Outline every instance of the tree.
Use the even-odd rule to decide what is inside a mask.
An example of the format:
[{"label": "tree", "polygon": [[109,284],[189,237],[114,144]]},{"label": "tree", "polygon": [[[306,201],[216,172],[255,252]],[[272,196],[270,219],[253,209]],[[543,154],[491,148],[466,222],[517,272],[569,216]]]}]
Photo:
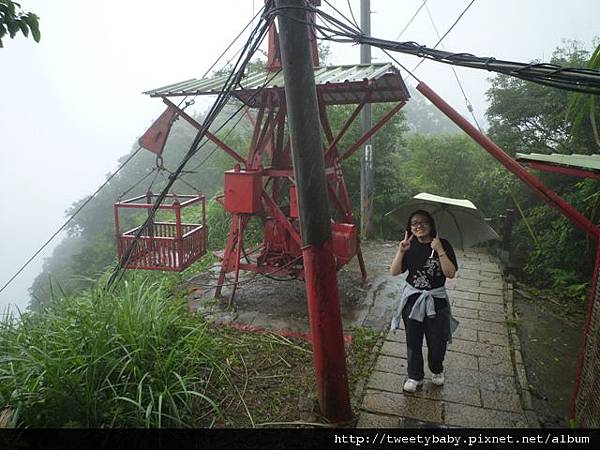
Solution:
[{"label": "tree", "polygon": [[[489,120],[491,138],[512,155],[518,152],[535,153],[590,154],[597,150],[593,120],[588,120],[591,112],[580,104],[583,119],[578,122],[573,114],[568,114],[577,95],[566,91],[543,86],[499,74],[492,80],[492,85],[487,94],[490,104],[487,114]],[[516,227],[513,241],[516,256],[532,282],[550,287],[560,278],[574,283],[589,280],[593,263],[593,248],[586,240],[582,232],[571,224],[566,218],[547,207],[536,195],[523,184],[513,184],[511,178],[503,181],[492,174],[483,178],[489,181],[498,180],[500,189],[510,185],[507,190],[523,211],[522,220]],[[567,176],[540,172],[536,176],[594,222],[598,220],[597,213],[600,206],[599,182],[595,180],[580,181]],[[590,58],[590,52],[582,48],[579,42],[567,41],[553,53],[551,62],[565,66],[584,66]],[[598,105],[592,102],[592,114],[598,114]],[[598,56],[597,50],[592,60],[597,62]]]},{"label": "tree", "polygon": [[[33,299],[30,304],[31,309],[36,310],[55,296],[63,293],[71,295],[91,286],[101,273],[115,261],[115,253],[113,205],[115,201],[144,194],[149,189],[156,193],[160,192],[167,183],[168,172],[151,172],[155,164],[155,154],[142,150],[101,192],[76,216],[66,229],[67,237],[56,248],[51,257],[45,260],[42,271],[36,278],[29,291]],[[222,189],[223,172],[232,167],[232,159],[209,141],[189,163],[183,176],[175,182],[170,192],[181,194],[196,193],[195,187],[202,191],[209,199]],[[180,118],[173,125],[163,155],[165,168],[172,170],[178,165],[195,137],[197,130]],[[235,120],[217,133],[221,139],[234,148],[246,150],[252,135],[250,129],[242,122],[234,128]],[[141,224],[144,219],[144,212],[123,213],[120,218],[121,231]],[[215,122],[212,130],[217,130],[223,121],[235,108],[227,107]],[[66,216],[71,216],[88,197],[84,197],[75,203],[66,212]],[[209,205],[207,213],[219,215],[219,210]],[[119,159],[120,165],[130,156],[131,152]],[[196,120],[202,123],[204,118],[192,113]],[[212,217],[208,217],[209,225],[213,228]]]},{"label": "tree", "polygon": [[410,133],[426,135],[443,135],[460,134],[461,130],[452,121],[414,89],[408,85],[410,98],[403,110],[406,118]]},{"label": "tree", "polygon": [[[571,133],[572,139],[579,135],[587,124],[591,127],[596,145],[600,150],[600,103],[596,100],[596,95],[579,93],[573,96],[568,113],[568,117],[573,123]],[[600,44],[595,50],[587,64],[587,68],[598,70],[600,69]]]},{"label": "tree", "polygon": [[[373,136],[373,173],[374,187],[373,210],[373,229],[376,237],[383,237],[389,231],[385,229],[384,214],[409,197],[402,180],[399,176],[398,155],[404,145],[404,134],[408,129],[403,111],[397,114]],[[360,167],[361,151],[357,151],[342,163],[343,172],[353,210],[355,222],[359,224],[360,208]],[[335,136],[357,105],[337,105],[328,108],[328,115]],[[355,120],[338,145],[340,156],[362,136],[360,121]],[[380,120],[391,108],[390,104],[373,104],[373,122]]]},{"label": "tree", "polygon": [[0,48],[3,48],[2,38],[7,34],[12,40],[20,30],[26,38],[30,32],[35,42],[39,42],[41,38],[39,27],[39,18],[35,13],[20,11],[21,5],[11,0],[0,0]]},{"label": "tree", "polygon": [[[589,154],[593,152],[595,146],[592,127],[589,122],[582,123],[577,136],[573,139],[569,133],[573,124],[567,114],[570,103],[575,95],[565,90],[551,88],[505,75],[499,75],[490,80],[493,86],[486,93],[491,105],[486,113],[490,124],[489,134],[512,155],[523,151],[539,153],[570,153]],[[551,63],[566,66],[585,66],[589,57],[589,52],[582,48],[582,44],[576,41],[566,41],[563,47],[556,48],[551,59]]]},{"label": "tree", "polygon": [[455,198],[465,198],[474,202],[486,215],[495,214],[499,206],[492,200],[498,191],[497,182],[490,180],[485,180],[499,164],[471,139],[465,135],[448,135],[444,136],[416,135],[410,137],[403,153],[402,169],[400,174],[412,195],[422,192],[427,192],[437,195]]}]

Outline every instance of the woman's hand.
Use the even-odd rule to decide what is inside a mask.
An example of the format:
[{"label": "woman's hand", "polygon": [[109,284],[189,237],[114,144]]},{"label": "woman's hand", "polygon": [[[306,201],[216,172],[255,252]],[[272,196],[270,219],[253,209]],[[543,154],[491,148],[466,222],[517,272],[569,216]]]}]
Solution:
[{"label": "woman's hand", "polygon": [[404,240],[403,239],[400,243],[400,247],[399,248],[402,253],[404,253],[410,248],[412,239],[415,237],[412,233],[409,238],[408,236],[408,232],[406,230]]},{"label": "woman's hand", "polygon": [[[448,257],[439,237],[436,236],[432,241],[431,244],[432,249],[436,251],[438,255],[442,272],[446,278],[454,278],[456,273],[457,269],[452,261]],[[433,257],[433,251],[432,254]]]},{"label": "woman's hand", "polygon": [[431,244],[431,248],[437,252],[439,254],[438,255],[445,252],[442,244],[441,241],[437,235],[432,241]]},{"label": "woman's hand", "polygon": [[400,241],[398,249],[390,267],[390,273],[393,275],[397,275],[402,272],[402,263],[404,256],[406,252],[411,246],[411,242],[414,237],[415,236],[411,234],[408,238],[408,231],[405,232],[404,240]]}]

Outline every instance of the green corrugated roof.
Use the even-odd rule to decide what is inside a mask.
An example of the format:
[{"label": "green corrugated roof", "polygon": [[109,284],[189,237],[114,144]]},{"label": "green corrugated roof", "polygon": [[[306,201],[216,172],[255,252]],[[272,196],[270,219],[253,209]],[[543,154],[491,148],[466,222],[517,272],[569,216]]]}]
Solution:
[{"label": "green corrugated roof", "polygon": [[[397,69],[391,63],[381,63],[377,64],[369,64],[315,67],[315,81],[327,104],[342,104],[359,103],[367,90],[372,91],[371,103],[405,100],[409,98],[408,91]],[[200,79],[191,79],[147,91],[143,94],[159,97],[218,94],[228,78],[228,74],[222,76]],[[241,80],[240,86],[234,90],[233,94],[241,100],[251,106],[256,106],[260,101],[255,94],[260,88],[282,90],[284,86],[283,71],[275,73],[265,71],[251,72]]]},{"label": "green corrugated roof", "polygon": [[518,153],[516,155],[518,161],[529,162],[540,162],[583,169],[588,170],[600,171],[600,154],[585,155],[577,154],[559,154],[555,153],[551,154],[540,154],[534,153],[530,154]]}]

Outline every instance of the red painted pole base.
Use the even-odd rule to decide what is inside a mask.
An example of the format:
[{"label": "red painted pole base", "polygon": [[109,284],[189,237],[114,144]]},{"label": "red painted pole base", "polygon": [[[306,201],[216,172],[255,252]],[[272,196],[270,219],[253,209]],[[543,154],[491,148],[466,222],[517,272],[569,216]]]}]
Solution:
[{"label": "red painted pole base", "polygon": [[308,308],[312,337],[315,371],[321,411],[324,416],[333,423],[347,422],[351,420],[353,416],[350,404],[342,325],[338,292],[337,277],[332,241],[328,240],[320,247],[310,245],[303,248],[306,287],[308,302]]}]

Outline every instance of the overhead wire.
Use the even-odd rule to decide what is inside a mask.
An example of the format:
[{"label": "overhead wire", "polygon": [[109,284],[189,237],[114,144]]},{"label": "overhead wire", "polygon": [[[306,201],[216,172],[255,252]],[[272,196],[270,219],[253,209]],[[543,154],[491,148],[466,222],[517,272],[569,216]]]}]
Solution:
[{"label": "overhead wire", "polygon": [[[79,214],[82,209],[88,205],[91,200],[95,198],[98,193],[125,167],[142,148],[140,145],[115,172],[110,175],[107,179],[58,229],[50,237],[17,271],[0,289],[0,293],[6,289],[12,282],[47,246],[56,236],[62,232],[71,221]],[[256,17],[264,12],[264,5],[252,19],[221,54],[213,64],[208,69],[203,77],[207,75],[223,56],[239,38],[253,21]],[[150,171],[135,185],[126,192],[128,192],[149,176],[153,172]],[[178,105],[178,107],[189,97],[185,96]],[[156,180],[159,171],[158,169],[152,183]]]},{"label": "overhead wire", "polygon": [[[433,49],[436,49],[442,42],[446,37],[454,28],[462,18],[467,11],[468,11],[475,1],[476,0],[471,0],[469,4],[466,7],[460,14],[454,22],[444,34],[440,38],[438,34],[438,40],[436,44],[434,45]],[[425,59],[421,59],[421,60],[413,69],[413,71],[416,71],[419,66],[425,61]]]},{"label": "overhead wire", "polygon": [[[253,3],[253,17],[234,38],[212,64],[204,73],[200,78],[205,78],[208,74],[218,63],[222,58],[231,48],[240,37],[253,23],[257,16],[263,12],[264,8],[263,5],[255,15],[254,10],[254,1]],[[145,176],[122,194],[120,197],[122,197],[129,193],[151,174],[151,173],[158,168],[155,167]],[[224,66],[225,67],[233,60],[242,49],[241,47],[227,62]],[[178,108],[186,101],[189,95],[185,95],[177,105]],[[187,102],[183,110],[185,110],[189,105],[193,104],[193,99],[191,102]],[[158,175],[158,170],[156,175],[150,185],[150,190]],[[181,181],[191,186],[190,184],[185,182],[181,177]],[[192,189],[196,190],[198,189],[194,188]]]},{"label": "overhead wire", "polygon": [[120,194],[118,198],[122,198],[137,187],[151,175],[156,171],[157,171],[154,180],[158,174],[158,170],[157,167],[153,167],[150,171],[137,182],[125,191],[124,192]]},{"label": "overhead wire", "polygon": [[[403,53],[451,65],[480,69],[503,74],[539,84],[566,90],[600,95],[600,71],[583,67],[564,67],[556,64],[542,63],[524,63],[497,59],[493,57],[481,57],[468,53],[456,53],[429,48],[412,41],[402,42],[393,41],[364,35],[350,23],[345,23],[323,11],[309,6],[293,6],[289,7],[274,8],[268,12],[272,15],[285,14],[285,9],[296,8],[302,8],[318,14],[319,22],[315,23],[303,21],[313,27],[322,40],[338,42],[365,44],[390,51]],[[291,20],[302,21],[291,17],[287,16]],[[318,24],[325,21],[325,25]]]},{"label": "overhead wire", "polygon": [[426,4],[428,0],[423,0],[422,4],[419,7],[405,26],[394,40],[396,41],[399,39],[412,23],[422,9]]},{"label": "overhead wire", "polygon": [[[264,9],[263,5],[255,15],[254,10],[254,0],[253,0],[253,4],[252,8],[253,16],[252,18],[246,25],[236,36],[219,56],[215,61],[204,73],[201,78],[206,77],[211,70],[216,66],[221,59],[230,49],[235,43],[249,27],[253,25],[254,21],[259,15],[263,13]],[[234,55],[232,59],[236,56]]]},{"label": "overhead wire", "polygon": [[[244,109],[248,107],[242,103],[219,127],[214,132],[215,134],[222,130],[232,119]],[[253,99],[262,92],[267,85],[273,80],[278,73],[274,72],[270,77],[266,78],[264,82],[249,98],[249,101]],[[207,161],[216,151],[220,147],[215,146],[205,158],[197,165],[192,168],[189,172],[194,172],[204,165]],[[241,115],[240,116],[234,125],[230,128],[225,136],[223,136],[222,140],[225,140],[233,131],[245,116]],[[205,140],[199,147],[199,149],[203,147],[209,143],[209,139],[205,139]]]},{"label": "overhead wire", "polygon": [[[233,44],[254,21],[264,10],[264,6],[254,15],[252,19],[236,37],[234,40],[222,54],[219,58],[220,59]],[[235,111],[218,129],[214,131],[215,134],[225,127],[242,109],[247,107],[243,105]],[[192,173],[198,169],[214,154],[218,147],[215,147],[206,158],[205,158],[196,166],[192,168],[189,172]],[[241,115],[234,125],[222,139],[226,139],[240,122],[243,117]],[[231,62],[243,49],[242,46],[223,66],[225,69]],[[217,60],[205,73],[202,77],[203,79],[217,63]],[[205,139],[203,143],[199,146],[198,150],[208,144],[210,141]],[[254,2],[253,4],[253,13],[254,11]],[[250,97],[254,98],[256,94]],[[261,91],[262,87],[258,89]]]},{"label": "overhead wire", "polygon": [[[215,153],[219,146],[215,146],[203,160],[191,169],[192,171],[196,171],[205,164],[208,159]],[[225,141],[233,131],[239,124],[244,117],[241,114],[236,122],[220,140]],[[230,117],[220,128],[215,131],[215,135],[218,132],[244,108],[240,108],[230,116]],[[210,141],[206,140],[202,146],[206,145]]]},{"label": "overhead wire", "polygon": [[188,151],[179,165],[169,177],[169,181],[158,196],[143,225],[139,227],[130,246],[126,250],[113,270],[107,282],[106,288],[110,289],[119,282],[129,261],[136,249],[139,239],[149,228],[158,209],[172,186],[191,158],[195,155],[206,132],[229,99],[234,88],[239,85],[245,69],[251,58],[266,35],[274,17],[263,13],[259,21],[252,31],[244,46],[243,50],[208,113],[205,121],[198,131]]},{"label": "overhead wire", "polygon": [[[473,107],[471,103],[468,98],[460,79],[457,72],[453,66],[450,66],[456,80],[464,98],[466,105],[467,109],[469,112],[479,131],[482,132],[482,129],[474,113]],[[441,42],[441,38],[437,27],[428,6],[426,6],[426,11],[436,34],[440,40],[441,49],[445,49],[443,44]]]},{"label": "overhead wire", "polygon": [[[324,0],[325,3],[341,16],[344,17],[343,13],[333,4],[327,0]],[[345,18],[348,20],[350,19]]]},{"label": "overhead wire", "polygon": [[[255,8],[253,0],[253,5],[252,9],[253,17],[235,37],[228,45],[225,49],[213,63],[204,73],[200,78],[205,78],[210,72],[218,63],[222,58],[231,48],[249,27],[253,25],[255,19],[264,12],[264,5],[257,11],[259,12],[254,13]],[[223,65],[223,68],[227,68],[230,63],[237,57],[244,47],[242,46],[237,52],[233,54],[231,58]],[[177,105],[178,108],[190,95],[186,95],[182,101]],[[201,164],[189,172],[193,172],[203,164]],[[199,148],[201,148],[209,142],[205,141]],[[223,125],[216,131],[218,132],[225,125]],[[229,118],[225,123],[225,124],[229,122]],[[240,122],[238,121],[236,124]]]},{"label": "overhead wire", "polygon": [[[199,192],[200,190],[195,186],[185,180],[184,180],[182,176],[179,176],[178,178],[178,182],[179,181],[187,186],[193,190],[191,191],[194,191]],[[173,172],[166,168],[164,170],[168,173],[169,173],[170,176],[173,175]]]},{"label": "overhead wire", "polygon": [[350,0],[347,0],[347,4],[354,24],[359,30],[360,28],[360,27],[357,21],[355,15],[354,17],[353,9],[351,5]]},{"label": "overhead wire", "polygon": [[[177,179],[194,190],[198,191],[198,189],[184,179],[183,176],[185,172],[192,173],[201,167],[214,153],[219,148],[216,146],[201,162],[189,171],[185,171],[181,170],[178,174],[170,171],[165,168],[166,171],[170,173],[170,177],[166,178],[167,184],[167,191],[173,183],[168,182],[172,179]],[[130,247],[126,251],[124,258],[124,265],[120,262],[114,270],[107,284],[109,288],[122,277],[123,269],[121,266],[126,266],[131,256],[137,245],[138,238],[136,237]],[[155,212],[154,207],[150,212],[147,220],[137,233],[141,236],[146,228],[151,225]],[[223,122],[219,128],[214,132],[217,133],[224,127],[246,106],[243,103],[227,120]],[[249,99],[252,99],[261,92],[266,85],[278,74],[275,73],[267,78],[263,84]],[[225,140],[241,120],[244,116],[240,116],[234,127],[231,128],[224,138]],[[205,137],[203,142],[198,145],[196,151],[197,152],[209,142]],[[162,202],[160,195],[154,206]],[[204,126],[208,129],[211,126],[205,122]],[[229,65],[230,60],[225,65]]]},{"label": "overhead wire", "polygon": [[[454,53],[435,49],[456,25],[474,2],[472,0],[448,31],[440,38],[433,49],[411,42],[396,42],[362,35],[354,17],[354,28],[315,8],[305,7],[317,13],[321,19],[325,18],[330,26],[320,26],[315,23],[309,24],[321,33],[322,39],[340,42],[353,42],[375,46],[385,51],[401,52],[447,64],[486,70],[504,74],[551,87],[586,93],[600,94],[600,71],[592,69],[560,66],[555,64],[539,63],[524,63],[500,60],[492,57],[484,58],[467,53]],[[209,115],[210,119],[198,132],[185,158],[171,175],[168,183],[151,211],[153,215],[171,186],[181,173],[191,157],[195,155],[199,148],[199,144],[210,124],[224,106],[223,99],[227,100],[234,85],[238,84],[241,78],[240,70],[232,70],[231,74],[210,111]],[[1,293],[25,268],[73,219],[97,194],[137,153],[140,149],[139,147],[107,180],[103,185],[78,208],[75,212],[17,272],[0,289]],[[262,18],[254,29],[244,48],[250,56],[257,50],[256,42],[261,42],[275,14],[282,14],[282,8],[271,8]],[[234,69],[241,65],[242,71],[249,60],[241,54]],[[150,216],[139,231],[139,235],[149,223]],[[111,276],[109,284],[117,280]],[[251,46],[252,39],[260,36]],[[119,263],[121,267],[126,260]],[[416,76],[410,72],[409,73],[418,80]]]},{"label": "overhead wire", "polygon": [[0,289],[0,293],[6,289],[11,283],[46,247],[58,234],[64,230],[67,226],[80,212],[87,204],[91,202],[102,189],[130,162],[138,153],[141,149],[140,145],[119,167],[116,171],[112,173],[100,187],[78,207],[75,211],[51,236],[17,271]]}]

